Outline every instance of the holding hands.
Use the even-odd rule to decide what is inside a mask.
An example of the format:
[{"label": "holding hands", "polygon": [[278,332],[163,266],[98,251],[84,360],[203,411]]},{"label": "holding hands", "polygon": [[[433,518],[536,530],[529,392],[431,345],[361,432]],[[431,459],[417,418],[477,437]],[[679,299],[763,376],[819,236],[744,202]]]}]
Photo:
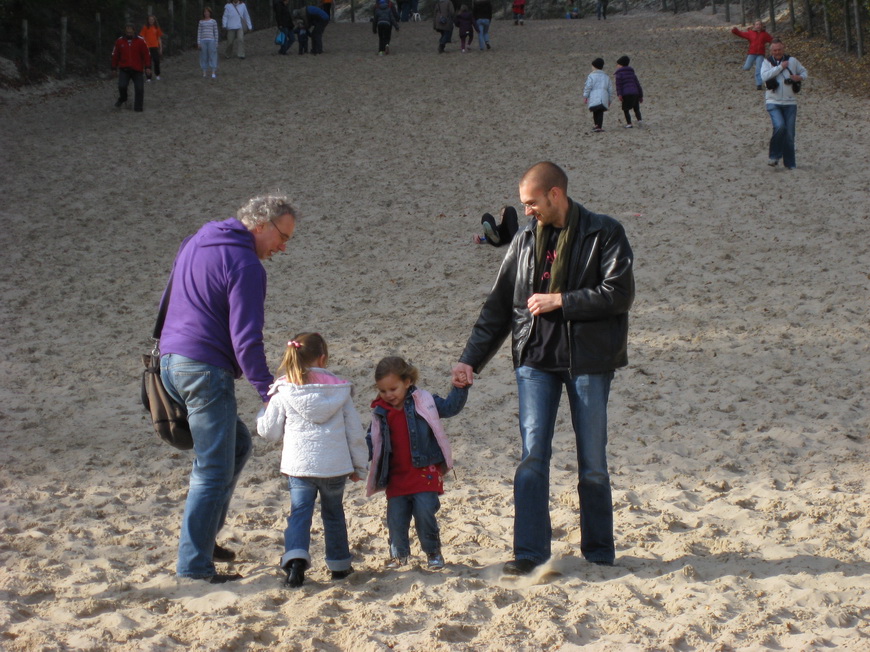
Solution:
[{"label": "holding hands", "polygon": [[464,388],[472,385],[474,372],[470,365],[460,362],[453,367],[452,374],[452,381],[454,386],[458,388]]}]

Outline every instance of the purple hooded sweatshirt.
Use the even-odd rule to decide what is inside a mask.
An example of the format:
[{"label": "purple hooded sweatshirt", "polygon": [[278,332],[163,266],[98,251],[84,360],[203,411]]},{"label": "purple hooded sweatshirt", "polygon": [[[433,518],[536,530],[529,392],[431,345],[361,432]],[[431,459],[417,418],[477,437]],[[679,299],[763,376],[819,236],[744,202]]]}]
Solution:
[{"label": "purple hooded sweatshirt", "polygon": [[161,354],[174,353],[233,372],[236,379],[244,375],[264,400],[268,401],[268,391],[273,379],[266,362],[263,343],[264,307],[266,292],[266,272],[256,253],[253,234],[236,218],[207,223],[183,244],[175,260],[173,283],[165,322],[160,340]]}]

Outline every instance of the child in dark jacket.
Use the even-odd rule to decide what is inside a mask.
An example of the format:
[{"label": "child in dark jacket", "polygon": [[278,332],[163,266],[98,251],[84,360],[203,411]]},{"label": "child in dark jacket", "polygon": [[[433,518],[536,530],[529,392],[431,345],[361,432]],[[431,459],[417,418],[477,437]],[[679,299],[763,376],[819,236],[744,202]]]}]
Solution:
[{"label": "child in dark jacket", "polygon": [[[455,25],[459,28],[461,51],[463,54],[467,51],[466,47],[470,48],[475,28],[475,21],[472,13],[469,9],[467,5],[462,5],[454,20]],[[467,47],[466,44],[466,37],[467,39]]]},{"label": "child in dark jacket", "polygon": [[431,394],[415,386],[418,376],[417,370],[400,357],[385,357],[378,364],[374,373],[379,396],[372,402],[372,421],[367,438],[371,459],[371,467],[367,482],[367,496],[386,489],[390,556],[387,568],[396,569],[406,564],[410,556],[409,529],[412,515],[421,546],[426,554],[428,569],[439,570],[444,567],[438,524],[435,515],[440,507],[439,495],[443,493],[443,476],[453,465],[451,446],[441,424],[441,418],[448,418],[460,413],[467,399],[468,387],[454,387],[446,399]]},{"label": "child in dark jacket", "polygon": [[308,53],[308,44],[309,36],[308,31],[303,20],[297,19],[294,24],[295,24],[294,34],[298,40],[298,54],[301,55]]},{"label": "child in dark jacket", "polygon": [[630,112],[633,111],[639,126],[643,125],[639,104],[643,102],[643,91],[640,83],[633,69],[630,65],[630,58],[624,55],[617,60],[617,68],[615,72],[616,93],[621,103],[626,122],[625,128],[633,128]]}]

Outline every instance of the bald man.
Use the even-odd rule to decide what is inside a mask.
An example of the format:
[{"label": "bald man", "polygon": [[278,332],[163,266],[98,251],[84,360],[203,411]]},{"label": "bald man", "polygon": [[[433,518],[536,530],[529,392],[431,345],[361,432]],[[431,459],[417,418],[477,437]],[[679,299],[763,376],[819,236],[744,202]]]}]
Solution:
[{"label": "bald man", "polygon": [[523,455],[514,477],[514,558],[503,565],[505,574],[527,575],[550,558],[552,531],[549,512],[549,472],[555,423],[563,386],[567,390],[576,442],[580,501],[581,553],[590,563],[612,565],[615,559],[612,500],[606,454],[608,397],[614,370],[627,364],[628,313],[634,299],[633,254],[622,225],[610,217],[590,212],[568,196],[566,172],[550,161],[533,165],[520,180],[519,195],[527,216],[533,218],[514,238],[453,373],[453,384],[469,386],[510,334],[519,398],[519,422]]}]

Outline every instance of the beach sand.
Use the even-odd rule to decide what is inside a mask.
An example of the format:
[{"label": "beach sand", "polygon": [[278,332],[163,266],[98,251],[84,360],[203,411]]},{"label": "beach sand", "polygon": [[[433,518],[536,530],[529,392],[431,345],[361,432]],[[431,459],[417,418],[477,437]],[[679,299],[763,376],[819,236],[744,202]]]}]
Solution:
[{"label": "beach sand", "polygon": [[[705,14],[634,13],[605,20],[493,22],[491,52],[436,54],[437,38],[429,23],[403,25],[389,57],[378,57],[369,24],[331,24],[322,57],[276,56],[269,29],[249,36],[246,61],[221,59],[218,81],[202,80],[194,52],[165,60],[162,81],[146,85],[145,113],[114,109],[114,81],[91,82],[53,94],[5,92],[0,100],[2,292],[0,647],[7,650],[574,650],[868,649],[870,645],[870,497],[868,493],[868,273],[870,269],[870,105],[811,75],[799,100],[797,171],[767,167],[768,115],[743,62],[746,47],[721,17]],[[471,243],[482,213],[518,203],[517,180],[529,165],[545,158],[566,168],[572,198],[623,223],[636,255],[637,294],[631,317],[628,367],[617,372],[611,395],[609,443],[618,560],[611,569],[581,559],[574,445],[566,400],[559,414],[552,467],[553,559],[539,574],[511,581],[499,572],[512,547],[512,477],[520,454],[516,391],[507,345],[476,380],[466,410],[446,423],[457,459],[439,513],[447,569],[431,573],[415,540],[411,566],[388,572],[384,496],[366,499],[361,484],[348,485],[345,501],[356,574],[332,583],[323,561],[322,526],[315,517],[311,569],[301,590],[284,589],[278,565],[289,500],[279,468],[280,446],[258,438],[219,541],[239,553],[231,567],[245,579],[225,586],[175,581],[174,558],[192,456],[159,443],[139,403],[140,354],[148,351],[157,304],[180,240],[207,220],[228,218],[251,195],[279,191],[289,194],[303,215],[287,253],[268,263],[265,345],[273,368],[290,334],[313,329],[325,334],[334,371],[357,383],[356,403],[367,425],[374,363],[386,354],[404,355],[421,369],[420,387],[445,396],[450,376],[504,252]],[[645,90],[644,129],[625,130],[616,104],[605,116],[605,133],[594,134],[580,94],[593,57],[604,56],[608,74],[621,54],[629,54]],[[240,412],[251,427],[260,402],[248,382],[238,381]]]}]

